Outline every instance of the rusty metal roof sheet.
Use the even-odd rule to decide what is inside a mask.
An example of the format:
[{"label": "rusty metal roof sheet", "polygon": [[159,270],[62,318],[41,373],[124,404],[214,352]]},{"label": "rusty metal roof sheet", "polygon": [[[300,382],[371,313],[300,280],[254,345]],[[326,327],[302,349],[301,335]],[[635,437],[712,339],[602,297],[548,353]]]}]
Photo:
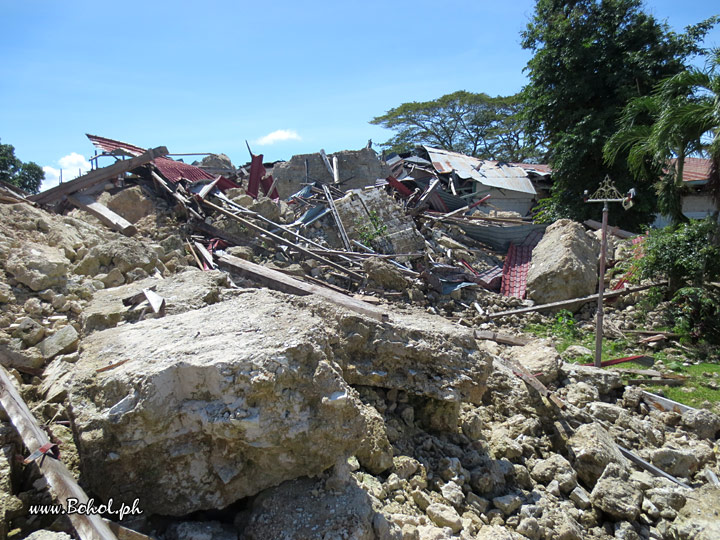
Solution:
[{"label": "rusty metal roof sheet", "polygon": [[[694,158],[691,157],[685,158],[683,174],[683,181],[699,185],[705,184],[709,180],[711,169],[711,160],[702,158]],[[674,164],[676,160],[673,158],[672,163]]]},{"label": "rusty metal roof sheet", "polygon": [[503,189],[535,195],[536,191],[526,172],[523,168],[493,161],[484,160],[445,150],[425,146],[434,167],[439,174],[449,174],[453,172],[461,179],[472,180],[488,187]]},{"label": "rusty metal roof sheet", "polygon": [[[215,177],[207,172],[199,168],[180,161],[177,161],[164,157],[153,159],[153,164],[157,167],[163,177],[172,182],[177,182],[181,179],[185,179],[193,182],[201,180],[214,179]],[[144,153],[145,149],[131,144],[115,140],[94,135],[86,134],[86,135],[93,145],[105,152],[116,155],[122,155],[137,156]]]}]

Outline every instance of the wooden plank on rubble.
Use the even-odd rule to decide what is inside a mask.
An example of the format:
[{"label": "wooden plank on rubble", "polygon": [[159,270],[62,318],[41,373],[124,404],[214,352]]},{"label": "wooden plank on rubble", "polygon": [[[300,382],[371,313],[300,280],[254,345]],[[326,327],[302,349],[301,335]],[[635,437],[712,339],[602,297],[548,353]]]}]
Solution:
[{"label": "wooden plank on rubble", "polygon": [[[595,294],[587,296],[534,306],[489,314],[488,317],[492,319],[506,316],[546,310],[567,306],[579,303],[585,303],[597,300],[599,294]],[[602,298],[612,298],[648,289],[657,286],[666,284],[668,282],[655,283],[633,287],[616,291],[606,292]]]},{"label": "wooden plank on rubble", "polygon": [[221,266],[235,271],[244,277],[265,286],[291,294],[306,295],[315,294],[334,304],[370,317],[380,321],[385,321],[389,318],[386,312],[365,302],[357,300],[351,297],[322,286],[303,282],[275,270],[252,263],[239,258],[228,255],[222,255],[217,258],[217,263]]},{"label": "wooden plank on rubble", "polygon": [[[0,402],[5,410],[28,450],[32,453],[50,444],[49,438],[32,414],[12,382],[9,374],[4,367],[0,366]],[[76,499],[80,504],[88,502],[88,497],[67,468],[64,463],[50,454],[46,454],[35,461],[45,477],[51,493],[58,502],[67,508],[68,499]],[[99,515],[85,515],[74,513],[68,515],[73,526],[82,540],[118,540]]]},{"label": "wooden plank on rubble", "polygon": [[136,227],[125,219],[91,197],[89,195],[77,193],[67,197],[69,202],[94,216],[110,228],[119,232],[127,236],[132,236],[137,233]]},{"label": "wooden plank on rubble", "polygon": [[51,189],[32,196],[28,199],[41,204],[47,204],[58,200],[67,195],[87,189],[100,183],[125,173],[150,162],[155,158],[164,156],[168,154],[168,149],[163,146],[148,150],[139,156],[126,160],[121,160],[109,166],[103,168],[92,170],[85,174],[71,181],[63,183]]}]

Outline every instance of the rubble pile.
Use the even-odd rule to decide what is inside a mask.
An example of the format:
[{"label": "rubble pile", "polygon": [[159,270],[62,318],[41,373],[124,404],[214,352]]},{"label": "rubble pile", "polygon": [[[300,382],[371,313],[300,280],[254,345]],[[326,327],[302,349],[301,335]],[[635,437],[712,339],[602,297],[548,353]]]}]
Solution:
[{"label": "rubble pile", "polygon": [[[422,540],[460,539],[717,538],[720,417],[710,410],[687,407],[623,382],[619,371],[579,365],[574,359],[592,354],[578,345],[559,353],[555,342],[522,333],[528,323],[550,323],[554,313],[537,304],[573,302],[580,331],[591,331],[595,307],[585,299],[597,286],[598,241],[579,224],[562,220],[546,228],[528,224],[515,209],[534,186],[522,166],[486,163],[476,169],[446,152],[443,162],[416,156],[379,161],[371,149],[339,154],[339,175],[325,154],[302,156],[268,170],[256,155],[249,166],[235,169],[226,156],[211,156],[192,166],[169,160],[164,148],[150,150],[91,135],[103,151],[129,157],[36,196],[3,190],[0,207],[0,476],[0,539],[80,537],[186,539],[320,538]],[[64,503],[63,489],[104,504],[138,506],[144,511],[124,518],[38,514],[36,505]],[[660,323],[659,309],[648,317],[635,309],[635,289],[619,290],[606,315],[606,335]],[[522,189],[496,208],[471,202],[499,192],[503,177]],[[86,527],[107,532],[85,536]]]}]

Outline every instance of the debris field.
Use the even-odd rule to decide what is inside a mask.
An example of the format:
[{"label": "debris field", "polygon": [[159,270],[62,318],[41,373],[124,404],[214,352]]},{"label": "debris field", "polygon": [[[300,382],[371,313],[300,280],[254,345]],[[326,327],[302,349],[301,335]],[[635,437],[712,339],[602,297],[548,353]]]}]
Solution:
[{"label": "debris field", "polygon": [[[652,284],[629,285],[629,276],[606,275],[604,339],[633,335],[644,353],[587,366],[592,352],[576,345],[558,354],[554,340],[523,332],[529,324],[551,324],[558,309],[571,310],[582,332],[594,333],[600,242],[597,222],[537,225],[526,215],[549,186],[551,171],[540,165],[488,162],[425,146],[413,155],[379,157],[371,148],[328,155],[323,151],[268,165],[251,152],[251,163],[236,169],[225,155],[209,155],[193,165],[172,159],[166,147],[147,149],[89,134],[98,151],[91,172],[34,196],[0,184],[0,540],[77,538],[198,540],[231,539],[479,540],[682,539],[720,539],[720,419],[717,408],[691,408],[644,389],[643,383],[682,384],[682,379],[652,361],[653,351],[669,345],[673,335],[661,331],[661,309],[640,316],[634,307]],[[608,261],[633,260],[640,238],[617,229],[608,240]],[[105,511],[60,515],[37,510],[80,501]],[[629,359],[649,369],[622,370]]]}]

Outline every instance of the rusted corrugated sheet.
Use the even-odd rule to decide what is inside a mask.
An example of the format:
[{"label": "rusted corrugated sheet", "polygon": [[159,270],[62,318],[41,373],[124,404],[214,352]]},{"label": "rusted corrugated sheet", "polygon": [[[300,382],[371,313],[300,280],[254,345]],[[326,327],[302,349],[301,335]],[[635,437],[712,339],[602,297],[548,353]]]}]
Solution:
[{"label": "rusted corrugated sheet", "polygon": [[[686,158],[684,163],[683,178],[683,182],[691,182],[700,185],[706,183],[710,176],[711,166],[711,160],[700,158]],[[676,160],[672,160],[673,166]]]},{"label": "rusted corrugated sheet", "polygon": [[523,168],[493,161],[483,160],[457,153],[425,146],[434,167],[439,174],[449,174],[453,172],[461,179],[475,181],[485,186],[536,195],[536,191],[526,172]]},{"label": "rusted corrugated sheet", "polygon": [[[213,179],[213,176],[200,168],[178,161],[167,158],[157,158],[152,162],[158,169],[164,178],[174,183],[181,179],[185,179],[192,182],[202,180]],[[121,155],[137,156],[144,153],[146,149],[127,143],[94,135],[86,134],[86,135],[93,145],[105,152]]]}]

